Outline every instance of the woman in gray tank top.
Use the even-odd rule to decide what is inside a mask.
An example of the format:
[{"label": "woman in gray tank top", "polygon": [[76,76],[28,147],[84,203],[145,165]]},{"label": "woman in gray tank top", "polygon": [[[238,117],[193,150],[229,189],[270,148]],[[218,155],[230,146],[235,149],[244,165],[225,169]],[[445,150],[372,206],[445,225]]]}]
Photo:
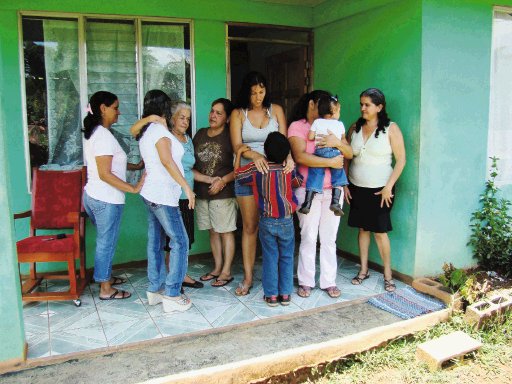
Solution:
[{"label": "woman in gray tank top", "polygon": [[[252,149],[243,153],[242,165],[253,162],[259,171],[265,174],[268,170],[268,164],[263,152],[263,144],[270,132],[278,131],[287,136],[287,127],[284,113],[281,106],[270,103],[266,87],[266,81],[263,75],[257,72],[249,72],[244,79],[237,100],[237,109],[233,110],[230,120],[230,134],[234,152],[244,144]],[[239,285],[235,292],[240,297],[248,294],[252,286],[254,262],[255,262],[259,217],[257,205],[253,195],[251,187],[238,185],[235,180],[235,194],[240,207],[243,224],[242,241],[242,249],[244,269],[244,279]],[[294,169],[295,165],[290,154],[286,161],[285,171],[290,172]]]}]

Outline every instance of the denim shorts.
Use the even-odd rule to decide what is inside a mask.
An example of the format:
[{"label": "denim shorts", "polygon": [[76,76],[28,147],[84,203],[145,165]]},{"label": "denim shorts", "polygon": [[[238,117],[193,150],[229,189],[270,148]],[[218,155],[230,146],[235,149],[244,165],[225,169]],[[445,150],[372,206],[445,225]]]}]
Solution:
[{"label": "denim shorts", "polygon": [[235,195],[238,197],[248,196],[252,196],[253,195],[253,191],[252,186],[240,184],[238,180],[236,178],[235,181]]}]

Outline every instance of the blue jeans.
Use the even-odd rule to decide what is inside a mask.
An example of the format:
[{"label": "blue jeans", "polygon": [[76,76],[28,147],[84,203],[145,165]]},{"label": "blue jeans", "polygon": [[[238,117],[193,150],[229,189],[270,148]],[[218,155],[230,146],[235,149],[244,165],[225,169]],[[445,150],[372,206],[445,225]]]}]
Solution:
[{"label": "blue jeans", "polygon": [[[165,288],[165,295],[175,297],[180,295],[180,289],[188,267],[188,239],[179,208],[178,206],[175,207],[153,203],[143,198],[148,211],[148,242],[147,247],[148,267],[147,265],[149,285],[148,291],[153,292],[157,292]],[[166,235],[170,238],[170,243],[169,272],[167,272],[164,250]]]},{"label": "blue jeans", "polygon": [[[325,167],[309,167],[306,185],[306,190],[311,190],[318,193],[323,193],[323,184],[325,173]],[[342,169],[330,168],[331,174],[331,183],[332,187],[340,187],[348,184],[348,180],[343,168]],[[325,158],[331,158],[342,155],[338,149],[327,147],[325,148],[316,148],[314,155]]]},{"label": "blue jeans", "polygon": [[291,295],[293,288],[294,249],[295,243],[294,226],[292,217],[278,218],[265,217],[261,216],[259,224],[259,238],[261,243],[263,260],[262,283],[265,296],[284,295]]},{"label": "blue jeans", "polygon": [[253,195],[253,191],[252,187],[253,186],[240,184],[238,180],[235,179],[234,187],[235,191],[235,196],[238,197],[251,196]]},{"label": "blue jeans", "polygon": [[97,200],[91,197],[84,191],[83,196],[83,202],[84,208],[91,221],[97,230],[94,269],[94,280],[99,283],[109,281],[111,277],[112,263],[118,239],[123,208],[125,204],[113,204]]}]

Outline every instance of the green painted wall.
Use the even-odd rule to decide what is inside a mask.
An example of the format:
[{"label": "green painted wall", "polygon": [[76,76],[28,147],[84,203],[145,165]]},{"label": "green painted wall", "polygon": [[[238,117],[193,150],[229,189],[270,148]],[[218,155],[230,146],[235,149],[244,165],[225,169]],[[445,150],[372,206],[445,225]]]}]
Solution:
[{"label": "green painted wall", "polygon": [[[14,362],[23,359],[25,337],[24,332],[19,275],[16,259],[16,255],[11,205],[12,201],[5,187],[9,182],[8,165],[8,153],[7,148],[10,144],[6,142],[6,131],[9,125],[4,115],[0,113],[0,217],[5,218],[0,228],[0,243],[2,247],[0,254],[0,311],[2,318],[0,325],[0,362],[7,361]],[[13,80],[15,76],[11,76],[11,79],[4,77],[8,67],[1,61],[0,66],[0,83],[5,84]],[[5,110],[11,97],[3,91],[0,96],[0,111]],[[5,41],[12,36],[0,26],[0,43]],[[0,18],[5,16],[0,10]]]},{"label": "green painted wall", "polygon": [[[225,21],[288,25],[314,28],[314,87],[327,89],[339,94],[342,102],[342,119],[347,127],[359,116],[358,95],[363,89],[373,86],[381,88],[387,96],[389,114],[401,127],[405,138],[408,163],[397,187],[397,201],[393,213],[395,228],[391,235],[394,268],[403,273],[416,276],[437,272],[444,261],[452,261],[459,266],[471,264],[471,255],[465,244],[469,235],[469,215],[477,207],[478,195],[484,188],[486,161],[492,16],[492,2],[488,0],[366,0],[327,1],[314,9],[241,0],[198,1],[156,0],[142,4],[135,0],[125,0],[122,5],[96,0],[81,2],[47,0],[0,2],[0,151],[0,211],[4,217],[11,217],[11,213],[28,209],[31,196],[27,193],[22,117],[17,10],[29,10],[155,16],[191,19],[195,54],[195,93],[197,127],[205,126],[211,100],[226,93]],[[8,223],[0,231],[0,240],[5,246],[0,256],[2,289],[0,308],[3,318],[0,329],[0,361],[21,358],[24,339],[12,226]],[[128,196],[115,263],[145,259],[146,214],[138,196]],[[340,229],[338,247],[357,254],[357,232],[348,228],[344,217]],[[196,233],[198,240],[191,252],[204,252],[209,249],[206,234]],[[88,267],[93,265],[94,228],[88,227]],[[20,237],[28,231],[25,225],[16,225],[16,236]],[[378,253],[372,247],[371,260],[379,261]],[[512,6],[512,0],[502,0],[502,5]],[[512,197],[511,188],[506,187],[507,197]]]},{"label": "green painted wall", "polygon": [[[342,119],[348,127],[358,116],[358,93],[371,85],[381,88],[387,96],[389,114],[401,127],[405,138],[407,154],[407,166],[397,186],[397,201],[392,215],[395,229],[391,234],[393,268],[412,276],[428,275],[438,273],[443,263],[449,261],[460,267],[474,264],[470,249],[466,246],[470,233],[469,222],[471,213],[477,208],[479,195],[483,190],[486,176],[487,134],[489,115],[490,69],[493,3],[487,0],[455,1],[416,0],[412,1],[399,0],[361,1],[350,0],[342,7],[336,7],[333,2],[327,2],[315,8],[313,22],[315,26],[315,88],[325,88],[338,93],[342,101]],[[346,226],[346,216],[341,223],[338,245],[341,249],[357,254],[357,232]],[[506,198],[512,199],[512,186],[505,186],[502,193]],[[377,250],[374,246],[371,251],[371,260],[380,262]],[[499,5],[512,6],[512,1],[506,0]],[[339,43],[332,50],[332,37]]]},{"label": "green painted wall", "polygon": [[[405,0],[401,1],[380,1],[375,9],[368,6],[369,2],[359,2],[360,8],[349,1],[350,8],[343,12],[339,10],[337,15],[332,8],[333,4],[329,2],[315,10],[314,24],[329,23],[315,28],[314,89],[326,89],[339,95],[342,107],[341,118],[347,129],[359,116],[359,93],[370,87],[376,87],[382,90],[386,96],[388,113],[393,121],[397,122],[403,131],[407,154],[407,165],[396,187],[396,202],[392,214],[395,229],[390,233],[392,248],[392,268],[411,276],[414,272],[415,245],[416,239],[417,186],[418,174],[420,129],[421,43],[421,7],[419,1]],[[338,248],[358,255],[357,230],[347,227],[347,214],[342,218],[338,240]],[[370,260],[381,262],[375,246],[372,241]],[[331,18],[334,13],[340,19],[333,21]]]},{"label": "green painted wall", "polygon": [[[418,221],[415,275],[426,274],[438,271],[443,262],[449,261],[460,267],[474,264],[470,250],[466,245],[470,234],[469,225],[470,215],[478,206],[478,196],[483,191],[486,177],[487,133],[489,118],[490,73],[493,6],[492,1],[447,1],[423,0],[422,47],[421,135],[418,202]],[[501,5],[512,5],[512,0],[501,1]],[[506,193],[507,198],[512,198],[512,193]]]},{"label": "green painted wall", "polygon": [[[229,21],[269,24],[284,24],[282,15],[286,15],[286,24],[291,26],[310,27],[312,23],[311,9],[293,6],[275,5],[244,0],[195,1],[169,0],[158,0],[142,3],[136,0],[125,0],[121,7],[115,2],[110,3],[98,0],[79,2],[44,0],[32,1],[0,2],[0,78],[1,99],[0,108],[0,210],[2,217],[11,218],[13,212],[19,212],[30,208],[30,196],[28,192],[23,127],[22,93],[20,79],[18,10],[69,12],[118,15],[153,16],[194,20],[191,26],[195,58],[195,94],[197,127],[205,127],[211,102],[216,98],[226,96],[226,84],[225,23]],[[28,233],[28,220],[18,223],[13,231],[12,221],[8,218],[8,222],[0,231],[0,241],[4,246],[0,258],[0,279],[1,283],[0,310],[2,317],[0,324],[0,362],[14,361],[23,358],[24,333],[19,280],[14,244],[15,237],[20,239]],[[128,195],[122,223],[120,239],[114,263],[146,259],[146,212],[138,196]],[[191,253],[209,252],[207,232],[196,232],[196,240]],[[89,223],[87,231],[88,268],[93,264],[95,229]]]},{"label": "green painted wall", "polygon": [[[211,101],[217,98],[226,96],[226,40],[225,23],[229,21],[273,24],[283,24],[282,14],[287,14],[286,24],[293,26],[310,27],[312,22],[311,9],[294,6],[277,5],[241,0],[202,1],[158,0],[143,4],[135,0],[124,1],[122,8],[116,3],[108,3],[98,0],[83,2],[55,1],[51,0],[35,1],[22,1],[0,3],[0,11],[3,16],[1,28],[4,37],[0,43],[0,53],[4,76],[0,82],[3,95],[10,95],[6,100],[6,105],[2,112],[9,123],[9,127],[6,131],[7,153],[7,161],[11,176],[8,185],[8,192],[12,197],[12,209],[16,212],[28,209],[30,202],[26,179],[25,155],[25,141],[23,135],[18,40],[18,19],[17,14],[19,10],[67,12],[166,17],[184,19],[193,19],[192,27],[195,62],[195,84],[196,118],[198,128],[207,125],[207,118]],[[146,259],[146,211],[138,196],[128,195],[122,221],[121,233],[114,262],[118,264],[130,261]],[[207,231],[196,231],[196,240],[190,254],[206,252],[210,250]],[[87,241],[88,267],[93,267],[95,229],[89,222],[87,230]],[[28,233],[28,220],[16,224],[16,237],[20,238]],[[57,266],[51,269],[63,269]]]}]

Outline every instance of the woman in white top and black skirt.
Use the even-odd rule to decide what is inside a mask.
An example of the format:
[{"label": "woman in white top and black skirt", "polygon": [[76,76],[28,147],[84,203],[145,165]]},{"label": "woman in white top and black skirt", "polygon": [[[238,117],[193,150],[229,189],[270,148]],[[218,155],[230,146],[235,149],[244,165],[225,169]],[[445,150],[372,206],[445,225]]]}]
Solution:
[{"label": "woman in white top and black skirt", "polygon": [[[386,111],[386,103],[384,94],[376,88],[370,88],[361,93],[360,98],[361,117],[350,127],[347,138],[353,148],[353,159],[346,162],[347,173],[350,184],[345,189],[345,198],[350,207],[348,226],[359,228],[358,238],[361,267],[358,273],[352,280],[352,284],[359,285],[370,276],[368,270],[368,252],[371,239],[370,235],[372,231],[384,266],[384,289],[389,292],[395,291],[396,287],[392,279],[390,242],[387,232],[392,230],[390,215],[394,200],[394,187],[405,166],[406,158],[403,136],[397,124],[390,121]],[[395,160],[394,167],[392,163],[393,156]]]}]

